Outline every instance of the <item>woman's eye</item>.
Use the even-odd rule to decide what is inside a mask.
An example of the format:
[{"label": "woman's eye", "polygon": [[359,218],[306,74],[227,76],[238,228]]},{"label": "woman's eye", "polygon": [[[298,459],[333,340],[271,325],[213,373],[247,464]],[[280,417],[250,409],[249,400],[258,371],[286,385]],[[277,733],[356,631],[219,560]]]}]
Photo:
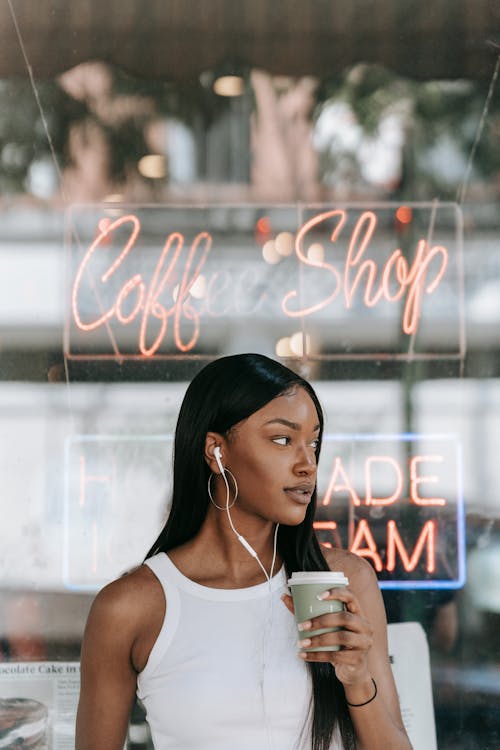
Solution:
[{"label": "woman's eye", "polygon": [[276,437],[272,439],[276,444],[283,445],[288,445],[291,439],[287,436],[279,436],[281,437]]},{"label": "woman's eye", "polygon": [[[279,436],[272,438],[272,441],[277,444],[283,446],[290,445],[292,439],[288,436]],[[310,442],[310,447],[314,450],[316,450],[319,444],[319,439],[315,439]]]}]

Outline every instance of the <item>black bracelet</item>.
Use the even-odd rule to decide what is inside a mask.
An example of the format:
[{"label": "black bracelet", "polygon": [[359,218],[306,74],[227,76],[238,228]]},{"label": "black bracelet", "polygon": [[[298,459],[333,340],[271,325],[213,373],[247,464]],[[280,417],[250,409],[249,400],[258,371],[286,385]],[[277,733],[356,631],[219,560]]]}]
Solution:
[{"label": "black bracelet", "polygon": [[373,696],[366,701],[356,704],[350,703],[346,700],[347,705],[350,707],[361,707],[366,705],[372,702],[376,697],[378,692],[377,685],[373,677],[371,677],[371,680],[373,684],[374,689],[374,693]]}]

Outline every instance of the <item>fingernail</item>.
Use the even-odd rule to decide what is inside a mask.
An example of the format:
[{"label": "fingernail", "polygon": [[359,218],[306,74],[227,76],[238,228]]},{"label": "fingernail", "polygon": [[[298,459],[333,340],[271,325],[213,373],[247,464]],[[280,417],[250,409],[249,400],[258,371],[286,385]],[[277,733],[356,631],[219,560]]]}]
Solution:
[{"label": "fingernail", "polygon": [[298,624],[298,630],[301,631],[310,629],[312,624],[311,621],[305,621],[303,622]]},{"label": "fingernail", "polygon": [[317,595],[316,598],[321,601],[322,600],[326,599],[329,595],[329,591],[325,591]]},{"label": "fingernail", "polygon": [[298,642],[298,646],[301,648],[306,647],[311,645],[311,639],[305,638],[307,639],[299,640]]},{"label": "fingernail", "polygon": [[297,656],[301,659],[306,660],[308,656],[308,654],[304,652],[298,652]]}]

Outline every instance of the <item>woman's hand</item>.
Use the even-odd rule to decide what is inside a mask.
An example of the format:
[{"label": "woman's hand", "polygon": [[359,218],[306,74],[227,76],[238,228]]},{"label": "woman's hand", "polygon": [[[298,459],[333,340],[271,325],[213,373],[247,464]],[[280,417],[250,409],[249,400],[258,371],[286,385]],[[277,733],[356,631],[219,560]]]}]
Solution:
[{"label": "woman's hand", "polygon": [[[343,684],[345,695],[356,737],[356,747],[360,750],[412,750],[403,724],[388,652],[386,616],[376,576],[371,566],[364,559],[342,550],[331,549],[324,552],[330,570],[342,571],[349,581],[349,588],[334,588],[325,593],[325,598],[342,602],[345,607],[344,611],[322,615],[303,622],[299,648],[339,646],[339,650],[311,652],[300,650],[299,657],[311,662],[329,662],[334,666],[337,678]],[[307,634],[322,627],[340,627],[338,631],[311,637]],[[294,613],[293,601],[291,595],[284,595],[283,600],[290,612]],[[308,639],[311,644],[303,645]]]},{"label": "woman's hand", "polygon": [[[358,599],[350,588],[338,587],[325,592],[320,596],[324,600],[336,600],[344,603],[344,611],[319,615],[298,625],[303,635],[299,642],[299,657],[307,661],[329,662],[334,666],[337,677],[345,686],[369,682],[371,678],[368,663],[368,655],[373,643],[373,628],[364,613]],[[326,627],[335,627],[339,630],[310,637],[309,632]],[[288,609],[294,614],[293,600],[290,595],[284,595],[283,600]],[[339,650],[332,651],[328,650],[310,652],[302,649],[323,647],[338,646]]]}]

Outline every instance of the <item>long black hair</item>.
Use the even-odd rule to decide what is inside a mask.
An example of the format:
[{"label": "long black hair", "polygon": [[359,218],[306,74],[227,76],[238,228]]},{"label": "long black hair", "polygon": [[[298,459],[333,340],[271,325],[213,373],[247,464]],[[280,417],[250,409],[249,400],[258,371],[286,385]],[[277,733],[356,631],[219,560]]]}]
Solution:
[{"label": "long black hair", "polygon": [[[202,526],[208,509],[207,483],[210,471],[204,457],[206,434],[210,431],[225,435],[238,423],[246,419],[275,398],[299,387],[304,389],[311,398],[317,411],[320,429],[316,458],[319,459],[324,421],[322,409],[314,389],[306,380],[280,363],[260,354],[241,354],[220,358],[207,365],[194,377],[185,394],[180,410],[175,433],[173,488],[171,509],[166,524],[148,553],[147,558],[159,552],[166,552],[193,538]],[[329,663],[311,662],[307,665],[311,673],[313,689],[312,716],[312,750],[329,750],[335,729],[338,725],[345,750],[355,750],[354,734],[342,684],[336,677],[333,666]],[[295,526],[280,525],[278,535],[278,548],[289,577],[295,571],[329,570],[313,529],[317,495],[316,489],[302,522]]]}]

